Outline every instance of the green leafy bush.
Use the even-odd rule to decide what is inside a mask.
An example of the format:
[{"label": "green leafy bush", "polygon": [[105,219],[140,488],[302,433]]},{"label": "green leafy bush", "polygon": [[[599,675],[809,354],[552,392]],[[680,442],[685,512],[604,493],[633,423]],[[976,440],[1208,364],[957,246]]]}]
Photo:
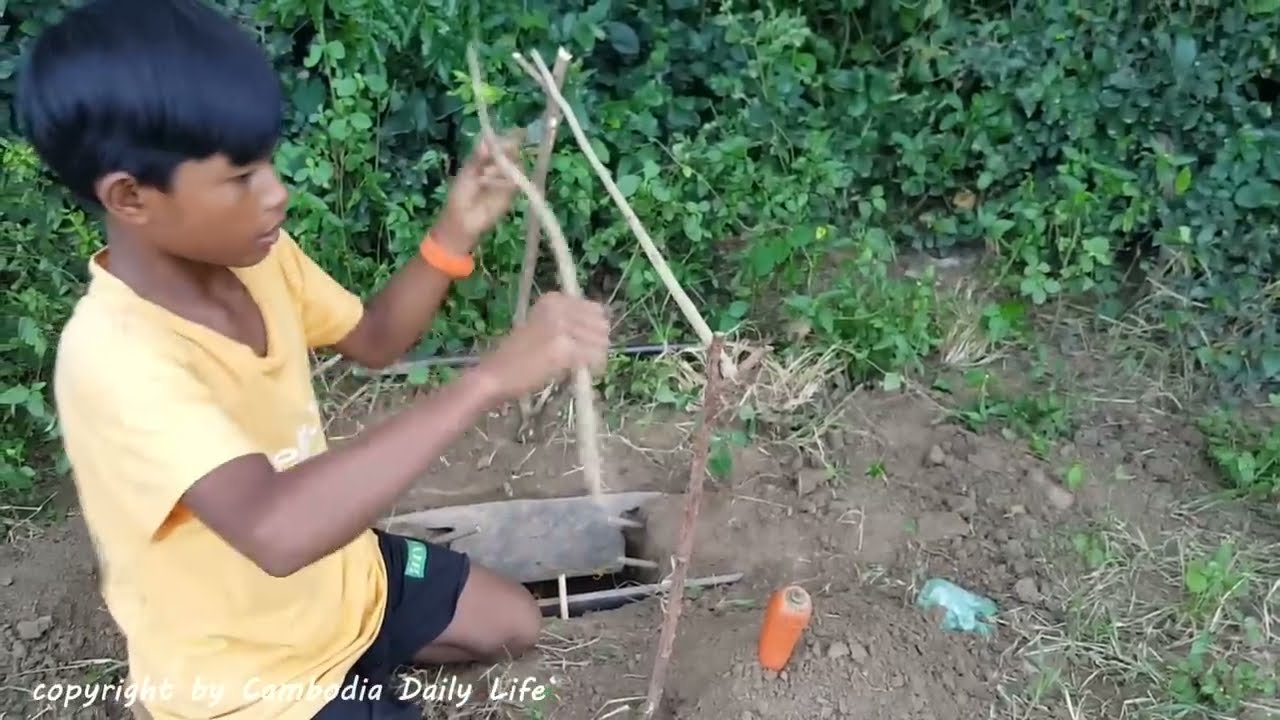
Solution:
[{"label": "green leafy bush", "polygon": [[85,260],[99,241],[98,230],[83,213],[54,193],[30,147],[0,137],[0,236],[6,241],[0,248],[0,302],[4,309],[0,321],[0,451],[0,491],[32,491],[37,468],[50,464],[47,442],[57,437],[49,377],[57,342],[57,330],[67,317],[87,275]]},{"label": "green leafy bush", "polygon": [[[346,285],[368,294],[409,256],[443,197],[445,180],[477,130],[464,57],[466,40],[479,37],[488,66],[488,98],[503,125],[527,124],[540,114],[542,97],[509,59],[511,51],[539,50],[547,59],[562,44],[578,59],[565,88],[594,144],[690,292],[721,329],[749,320],[765,329],[802,320],[819,340],[848,346],[851,375],[860,379],[907,367],[937,348],[940,334],[932,288],[894,273],[894,248],[942,251],[961,245],[984,246],[1000,262],[996,282],[1028,306],[1083,294],[1111,313],[1136,307],[1226,386],[1255,389],[1280,379],[1273,303],[1280,204],[1280,136],[1275,118],[1280,10],[1274,0],[1219,2],[820,0],[799,5],[759,1],[632,0],[458,3],[453,0],[228,0],[221,5],[253,27],[278,63],[292,105],[278,167],[294,189],[291,228],[307,250]],[[629,336],[689,340],[678,313],[566,130],[549,189],[589,291],[624,306]],[[520,222],[497,230],[482,250],[481,271],[459,286],[426,343],[428,351],[455,352],[509,325],[523,240]],[[5,182],[0,198],[6,237],[40,238],[23,251],[59,267],[77,268],[87,230],[80,215],[43,184]],[[67,3],[36,0],[0,0],[0,134],[11,134],[11,77],[20,48]],[[71,290],[56,275],[10,261],[0,279],[31,278],[26,301],[6,290],[6,318],[27,318],[42,338],[54,336]],[[47,382],[48,352],[5,364],[0,390]],[[58,221],[26,218],[34,201]]]}]

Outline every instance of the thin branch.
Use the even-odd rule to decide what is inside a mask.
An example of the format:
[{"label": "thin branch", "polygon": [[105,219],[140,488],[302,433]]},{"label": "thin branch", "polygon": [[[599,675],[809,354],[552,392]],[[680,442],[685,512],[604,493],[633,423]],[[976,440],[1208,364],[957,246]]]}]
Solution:
[{"label": "thin branch", "polygon": [[520,53],[513,54],[515,60],[542,88],[545,93],[558,105],[578,144],[641,244],[647,256],[704,346],[710,346],[714,334],[692,301],[682,288],[656,245],[592,148],[574,112],[554,83],[554,78],[537,52],[533,51],[533,65]]},{"label": "thin branch", "polygon": [[[532,203],[526,213],[525,226],[525,247],[513,323],[517,326],[525,324],[531,298],[533,281],[538,259],[542,227]],[[534,185],[545,198],[546,184],[560,121],[559,107],[548,97],[542,118],[543,134],[539,144],[534,171],[531,179]],[[564,48],[560,48],[552,74],[557,88],[562,87],[572,57]],[[520,422],[518,436],[523,436],[535,413],[530,395],[525,395],[519,399]]]},{"label": "thin branch", "polygon": [[[572,297],[581,297],[582,293],[577,280],[575,267],[560,225],[542,195],[529,179],[501,152],[493,152],[493,158],[500,169],[527,197],[530,205],[546,229],[557,265],[562,292]],[[576,426],[580,460],[586,484],[594,500],[602,504],[602,481],[597,418],[593,397],[593,383],[589,370],[580,367],[574,374],[574,398],[578,411]],[[467,55],[483,141],[497,148],[497,137],[493,129],[483,97],[484,82],[474,46],[469,44]]]},{"label": "thin branch", "polygon": [[680,616],[684,602],[684,591],[689,562],[692,555],[702,495],[703,481],[706,474],[711,440],[720,411],[722,339],[714,335],[706,354],[706,374],[700,423],[696,431],[687,494],[670,583],[670,592],[653,667],[643,717],[647,720],[653,718],[661,701]]}]

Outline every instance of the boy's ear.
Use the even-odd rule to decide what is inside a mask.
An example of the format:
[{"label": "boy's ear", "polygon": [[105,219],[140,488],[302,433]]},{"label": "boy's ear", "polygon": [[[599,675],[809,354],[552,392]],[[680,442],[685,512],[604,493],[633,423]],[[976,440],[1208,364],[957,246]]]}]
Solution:
[{"label": "boy's ear", "polygon": [[101,178],[96,184],[96,194],[106,212],[121,221],[132,224],[144,224],[147,220],[148,209],[145,200],[145,191],[132,175],[124,172],[113,172]]}]

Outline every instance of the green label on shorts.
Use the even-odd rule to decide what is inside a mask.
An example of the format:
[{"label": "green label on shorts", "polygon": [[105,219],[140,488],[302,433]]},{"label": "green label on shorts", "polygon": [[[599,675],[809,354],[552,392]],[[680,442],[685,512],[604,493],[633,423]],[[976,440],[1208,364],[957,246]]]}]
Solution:
[{"label": "green label on shorts", "polygon": [[405,576],[421,579],[425,576],[428,554],[428,549],[423,543],[408,538],[406,541],[408,547],[406,564],[404,572]]}]

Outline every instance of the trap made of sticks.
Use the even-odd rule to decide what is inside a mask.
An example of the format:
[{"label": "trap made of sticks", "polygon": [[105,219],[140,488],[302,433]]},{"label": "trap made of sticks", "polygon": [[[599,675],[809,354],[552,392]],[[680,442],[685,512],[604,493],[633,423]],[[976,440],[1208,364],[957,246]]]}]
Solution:
[{"label": "trap made of sticks", "polygon": [[[671,570],[659,589],[669,594],[645,701],[641,709],[642,718],[653,718],[660,705],[682,607],[694,537],[694,528],[700,507],[712,432],[726,403],[721,396],[723,381],[737,379],[738,367],[732,353],[727,352],[723,337],[713,332],[668,265],[658,247],[595,152],[571,106],[560,92],[572,57],[563,47],[556,54],[555,70],[549,68],[535,50],[529,56],[516,52],[511,57],[545,95],[546,105],[533,180],[501,151],[491,154],[500,172],[528,199],[529,215],[526,220],[526,249],[515,315],[517,326],[524,321],[541,234],[545,233],[556,266],[562,293],[574,297],[582,297],[570,248],[554,212],[545,199],[546,178],[560,118],[568,125],[577,144],[697,338],[704,355],[705,379],[682,522],[675,552],[667,561]],[[610,521],[615,528],[624,523],[609,514],[601,468],[593,378],[585,367],[574,372],[572,383],[576,439],[585,484],[595,508],[580,512]],[[495,149],[501,147],[486,105],[486,85],[474,44],[466,52],[482,142]],[[521,399],[522,432],[530,420],[531,401]],[[566,614],[563,586],[565,575],[560,575],[562,615]]]},{"label": "trap made of sticks", "polygon": [[[607,518],[638,517],[646,503],[665,497],[659,492],[606,493],[599,501],[589,497],[508,500],[432,509],[392,516],[379,523],[381,529],[445,545],[468,554],[474,562],[531,587],[545,616],[568,617],[615,608],[665,592],[671,584],[663,578],[671,569],[642,555],[644,526],[639,522],[624,529]],[[694,579],[685,586],[710,586],[736,582],[742,574],[728,574]]]}]

